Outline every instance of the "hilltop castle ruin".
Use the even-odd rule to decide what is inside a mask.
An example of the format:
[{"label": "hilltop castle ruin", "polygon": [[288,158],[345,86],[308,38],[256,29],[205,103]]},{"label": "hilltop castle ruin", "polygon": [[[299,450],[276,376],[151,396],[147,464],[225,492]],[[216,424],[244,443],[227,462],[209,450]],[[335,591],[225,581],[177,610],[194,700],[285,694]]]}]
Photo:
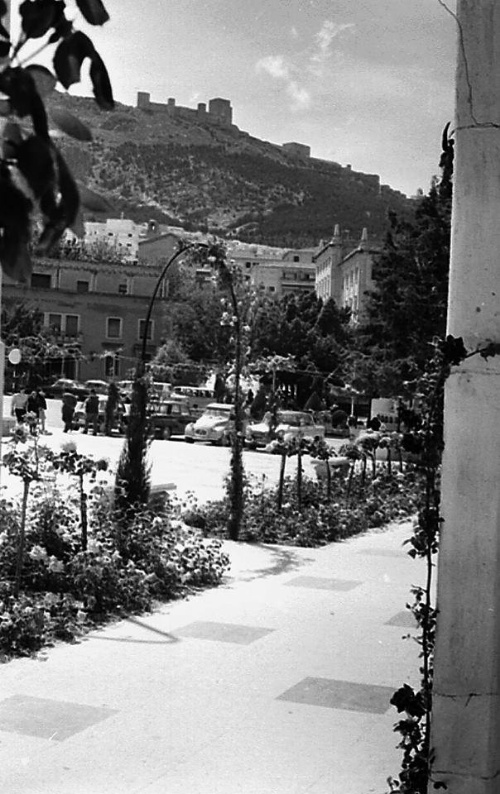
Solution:
[{"label": "hilltop castle ruin", "polygon": [[165,113],[175,118],[182,118],[187,120],[208,122],[227,127],[236,127],[232,122],[232,108],[229,100],[221,98],[214,98],[209,100],[208,109],[206,103],[198,103],[197,108],[194,109],[176,105],[176,98],[169,98],[167,104],[163,103],[151,102],[149,92],[137,92],[137,108],[142,110]]},{"label": "hilltop castle ruin", "polygon": [[[175,98],[169,98],[166,104],[151,101],[149,92],[139,91],[137,95],[137,108],[146,112],[164,113],[172,117],[194,122],[202,122],[222,127],[242,137],[250,137],[248,132],[241,131],[232,121],[233,110],[230,101],[219,97],[208,100],[208,110],[206,103],[198,103],[197,108],[189,108],[177,105]],[[272,143],[268,145],[279,149],[295,161],[309,161],[343,172],[345,177],[371,191],[382,193],[388,190],[404,195],[398,191],[394,191],[386,185],[381,185],[379,175],[353,171],[350,164],[343,167],[337,163],[316,158],[311,158],[311,150],[309,146],[298,142],[287,142],[280,145]]]}]

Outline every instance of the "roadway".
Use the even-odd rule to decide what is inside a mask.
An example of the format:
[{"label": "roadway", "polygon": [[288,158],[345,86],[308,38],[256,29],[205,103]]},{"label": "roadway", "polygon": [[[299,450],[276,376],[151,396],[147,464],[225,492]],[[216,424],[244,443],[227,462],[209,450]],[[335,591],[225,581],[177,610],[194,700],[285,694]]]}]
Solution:
[{"label": "roadway", "polygon": [[[199,503],[219,498],[224,494],[224,481],[229,472],[231,449],[197,443],[187,445],[181,436],[168,441],[153,440],[150,447],[151,480],[153,484],[174,483],[181,498],[189,492],[194,492]],[[105,458],[109,461],[110,471],[114,473],[125,439],[119,436],[93,436],[76,431],[66,434],[62,430],[61,400],[47,400],[47,428],[50,434],[42,437],[42,442],[53,449],[60,448],[61,444],[71,441],[75,443],[78,451],[96,458]],[[244,450],[244,465],[247,476],[261,487],[268,487],[277,483],[279,478],[280,457],[262,451]],[[304,470],[307,476],[315,476],[310,460],[306,455],[304,459]],[[287,473],[293,475],[296,470],[296,457],[287,460]],[[4,416],[10,415],[10,397],[4,397]],[[344,439],[327,439],[336,449],[344,443]],[[4,452],[8,444],[4,437],[2,447]],[[3,474],[2,483],[6,480]]]}]

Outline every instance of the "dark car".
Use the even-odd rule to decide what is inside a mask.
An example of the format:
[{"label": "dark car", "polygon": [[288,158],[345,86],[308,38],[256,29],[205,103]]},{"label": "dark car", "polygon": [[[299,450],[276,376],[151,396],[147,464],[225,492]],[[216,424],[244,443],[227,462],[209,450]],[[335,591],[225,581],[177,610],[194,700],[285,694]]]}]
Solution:
[{"label": "dark car", "polygon": [[180,400],[167,400],[163,401],[157,401],[149,403],[149,420],[152,431],[155,438],[164,439],[170,439],[172,435],[184,435],[186,426],[195,420],[196,416],[192,414],[189,402]]},{"label": "dark car", "polygon": [[61,398],[63,393],[68,392],[74,394],[78,400],[84,400],[89,393],[89,390],[81,383],[73,379],[59,378],[53,383],[43,388],[46,398]]}]

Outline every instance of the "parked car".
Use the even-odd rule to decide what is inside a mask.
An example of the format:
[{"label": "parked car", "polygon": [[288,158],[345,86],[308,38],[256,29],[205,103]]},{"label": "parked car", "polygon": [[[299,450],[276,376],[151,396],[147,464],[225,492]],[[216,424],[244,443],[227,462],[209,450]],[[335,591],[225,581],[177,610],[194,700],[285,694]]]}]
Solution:
[{"label": "parked car", "polygon": [[186,425],[184,433],[186,443],[192,443],[195,441],[208,442],[218,445],[225,446],[229,446],[231,442],[231,436],[234,431],[234,406],[230,404],[220,403],[211,403],[206,408],[202,415],[196,421]]},{"label": "parked car", "polygon": [[[122,402],[118,402],[113,427],[111,428],[112,432],[121,434],[125,433],[130,406],[126,405]],[[107,397],[99,394],[98,428],[98,432],[105,433],[106,425],[106,411]],[[73,428],[77,430],[83,430],[85,426],[85,401],[81,401],[76,407],[73,422]]]},{"label": "parked car", "polygon": [[170,395],[171,400],[180,398],[189,399],[192,409],[197,411],[199,416],[214,400],[213,391],[206,388],[194,386],[175,386]]},{"label": "parked car", "polygon": [[93,389],[97,394],[106,395],[108,394],[108,384],[105,380],[93,379],[85,381],[84,386],[89,392]]},{"label": "parked car", "polygon": [[184,400],[166,400],[151,402],[148,407],[150,427],[155,438],[168,440],[173,435],[184,435],[186,426],[196,421],[196,417],[191,411],[189,401]]},{"label": "parked car", "polygon": [[273,440],[281,438],[285,440],[308,438],[313,439],[317,438],[324,439],[326,434],[324,424],[316,423],[312,415],[307,412],[280,410],[277,414],[277,424],[273,428],[272,416],[269,411],[261,422],[251,424],[247,427],[245,436],[247,448],[265,447]]},{"label": "parked car", "polygon": [[84,400],[89,391],[83,384],[73,379],[59,378],[53,383],[43,388],[47,398],[52,398],[54,399],[61,398],[63,393],[70,392],[76,396],[78,400]]},{"label": "parked car", "polygon": [[155,400],[164,400],[169,399],[172,388],[172,384],[167,382],[163,382],[151,381],[149,388],[150,399]]}]

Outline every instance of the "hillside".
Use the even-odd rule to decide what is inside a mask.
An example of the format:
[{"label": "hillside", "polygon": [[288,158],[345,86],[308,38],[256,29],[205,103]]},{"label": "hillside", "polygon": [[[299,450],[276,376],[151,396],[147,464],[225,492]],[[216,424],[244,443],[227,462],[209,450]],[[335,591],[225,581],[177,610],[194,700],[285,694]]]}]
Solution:
[{"label": "hillside", "polygon": [[[329,237],[336,222],[357,237],[366,226],[370,237],[384,234],[388,209],[406,214],[412,202],[400,193],[378,183],[377,177],[356,172],[335,163],[292,155],[278,146],[252,137],[236,128],[171,117],[166,114],[120,105],[111,113],[101,111],[92,100],[55,93],[51,100],[51,107],[64,107],[90,126],[95,139],[89,144],[80,144],[78,148],[64,141],[73,166],[90,187],[108,198],[112,209],[109,216],[122,212],[138,222],[152,218],[191,230],[200,229],[243,240],[280,246],[307,247]],[[81,150],[88,146],[87,155]]]}]

